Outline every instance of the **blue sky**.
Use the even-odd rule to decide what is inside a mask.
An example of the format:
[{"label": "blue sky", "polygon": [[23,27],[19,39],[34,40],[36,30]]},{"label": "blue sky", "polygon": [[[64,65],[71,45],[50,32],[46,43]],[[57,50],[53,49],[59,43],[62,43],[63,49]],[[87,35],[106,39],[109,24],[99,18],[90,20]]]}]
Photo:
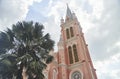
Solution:
[{"label": "blue sky", "polygon": [[48,5],[49,0],[43,0],[43,1],[39,3],[37,2],[33,3],[33,5],[29,7],[29,11],[28,12],[25,20],[27,20],[30,21],[28,20],[39,21],[43,22],[48,18],[43,15],[45,7]]},{"label": "blue sky", "polygon": [[[95,67],[97,71],[98,79],[119,79],[120,77],[119,72],[120,74],[120,35],[120,14],[119,16],[120,10],[120,0],[0,0],[0,31],[2,31],[6,29],[7,27],[11,29],[11,25],[16,23],[17,21],[21,21],[25,20],[29,21],[32,20],[36,22],[36,21],[42,23],[45,27],[45,33],[50,33],[52,39],[56,41],[56,45],[58,41],[60,34],[60,20],[62,16],[64,19],[66,12],[66,3],[68,3],[71,10],[74,11],[81,25],[82,26],[86,41],[88,44],[89,50]],[[57,48],[55,45],[55,50],[57,50]]]}]

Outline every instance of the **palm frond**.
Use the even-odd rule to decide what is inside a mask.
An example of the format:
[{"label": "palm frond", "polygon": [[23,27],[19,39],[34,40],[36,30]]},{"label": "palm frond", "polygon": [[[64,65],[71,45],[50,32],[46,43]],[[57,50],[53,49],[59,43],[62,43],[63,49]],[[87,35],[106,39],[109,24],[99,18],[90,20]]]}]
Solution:
[{"label": "palm frond", "polygon": [[[2,74],[2,77],[8,78],[9,76],[12,79],[13,74],[15,77],[20,78],[22,77],[21,73],[22,74],[23,67],[25,67],[27,69],[27,73],[31,79],[32,79],[35,75],[36,79],[43,79],[44,75],[42,74],[43,68],[44,70],[47,66],[46,64],[50,63],[52,61],[53,57],[50,55],[49,54],[50,50],[52,50],[54,45],[54,41],[51,39],[49,34],[44,35],[43,32],[44,26],[38,22],[34,23],[32,21],[28,22],[24,21],[23,22],[19,22],[15,24],[13,24],[12,29],[8,29],[4,32],[0,32],[0,62],[2,65],[0,68],[3,71],[0,71],[0,74]],[[5,72],[4,73],[4,69],[6,68]],[[11,73],[6,73],[9,72]]]}]

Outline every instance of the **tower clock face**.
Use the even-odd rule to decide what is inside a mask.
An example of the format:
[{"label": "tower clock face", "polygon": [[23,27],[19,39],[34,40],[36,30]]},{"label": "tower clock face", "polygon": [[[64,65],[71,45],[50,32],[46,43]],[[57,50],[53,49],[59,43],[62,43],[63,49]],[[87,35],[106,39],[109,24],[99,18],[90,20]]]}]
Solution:
[{"label": "tower clock face", "polygon": [[72,78],[70,79],[81,79],[81,75],[80,72],[77,71],[72,74]]}]

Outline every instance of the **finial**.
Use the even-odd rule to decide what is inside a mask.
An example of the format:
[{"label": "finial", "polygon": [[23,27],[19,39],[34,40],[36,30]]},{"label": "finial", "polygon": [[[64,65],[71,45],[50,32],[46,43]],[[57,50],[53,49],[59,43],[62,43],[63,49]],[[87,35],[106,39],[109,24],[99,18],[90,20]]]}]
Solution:
[{"label": "finial", "polygon": [[62,16],[61,18],[61,24],[65,23],[64,22],[64,20]]}]

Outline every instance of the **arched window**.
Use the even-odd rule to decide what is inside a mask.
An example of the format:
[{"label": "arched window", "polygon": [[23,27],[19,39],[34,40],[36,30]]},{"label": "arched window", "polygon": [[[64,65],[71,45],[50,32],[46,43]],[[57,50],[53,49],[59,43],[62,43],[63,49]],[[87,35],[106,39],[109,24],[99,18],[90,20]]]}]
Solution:
[{"label": "arched window", "polygon": [[78,62],[79,61],[78,56],[76,45],[73,45],[73,50],[74,54],[75,62]]},{"label": "arched window", "polygon": [[73,59],[72,50],[71,46],[68,47],[69,56],[70,64],[74,63],[73,62]]},{"label": "arched window", "polygon": [[48,79],[48,73],[46,71],[44,74],[45,79]]},{"label": "arched window", "polygon": [[73,27],[70,27],[70,32],[72,38],[74,36]]},{"label": "arched window", "polygon": [[56,69],[53,69],[53,79],[57,79],[57,73]]},{"label": "arched window", "polygon": [[70,38],[69,29],[66,29],[66,34],[68,40]]},{"label": "arched window", "polygon": [[71,78],[72,79],[82,79],[81,73],[78,71],[76,71],[72,73]]}]

